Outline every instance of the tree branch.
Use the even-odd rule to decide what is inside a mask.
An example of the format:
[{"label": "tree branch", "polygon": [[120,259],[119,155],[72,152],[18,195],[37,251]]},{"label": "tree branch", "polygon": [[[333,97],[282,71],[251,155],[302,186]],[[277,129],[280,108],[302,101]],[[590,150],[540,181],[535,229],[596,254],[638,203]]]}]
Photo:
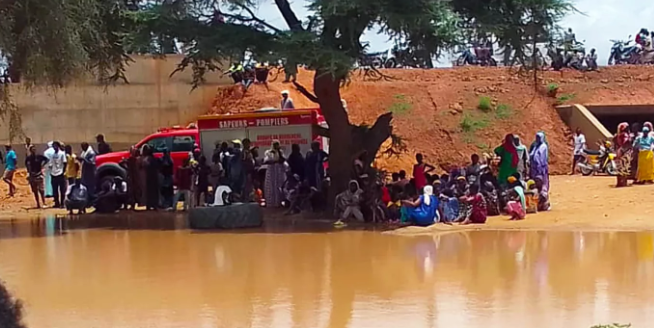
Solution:
[{"label": "tree branch", "polygon": [[308,99],[313,102],[318,104],[319,102],[317,97],[310,92],[303,86],[298,83],[299,82],[293,81],[293,83],[297,90],[301,93]]},{"label": "tree branch", "polygon": [[263,20],[257,17],[251,9],[244,5],[240,4],[235,4],[240,8],[248,13],[251,17],[242,16],[244,15],[229,14],[221,12],[220,13],[222,16],[234,19],[243,22],[255,22],[260,24],[272,30],[277,33],[282,33],[282,31]]},{"label": "tree branch", "polygon": [[302,26],[301,22],[297,17],[297,16],[291,8],[288,0],[274,0],[279,10],[291,31],[295,32],[304,30]]}]

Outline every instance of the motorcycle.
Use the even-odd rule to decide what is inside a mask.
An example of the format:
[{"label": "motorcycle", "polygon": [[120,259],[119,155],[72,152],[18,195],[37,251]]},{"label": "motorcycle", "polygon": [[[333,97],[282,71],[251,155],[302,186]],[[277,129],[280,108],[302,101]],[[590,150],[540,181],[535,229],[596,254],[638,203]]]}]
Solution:
[{"label": "motorcycle", "polygon": [[474,48],[476,55],[469,49],[464,50],[460,56],[457,59],[455,63],[456,66],[463,66],[466,64],[470,65],[491,66],[497,66],[497,62],[492,56],[490,52],[487,48]]},{"label": "motorcycle", "polygon": [[617,175],[617,167],[615,163],[616,154],[612,150],[611,143],[607,140],[603,145],[599,145],[599,151],[585,149],[582,154],[583,158],[577,165],[583,176],[589,176],[596,173],[604,173],[613,176]]},{"label": "motorcycle", "polygon": [[613,44],[610,55],[608,61],[608,65],[629,64],[635,64],[638,60],[638,47],[635,45],[631,45],[631,34],[627,41],[617,40],[610,40]]}]

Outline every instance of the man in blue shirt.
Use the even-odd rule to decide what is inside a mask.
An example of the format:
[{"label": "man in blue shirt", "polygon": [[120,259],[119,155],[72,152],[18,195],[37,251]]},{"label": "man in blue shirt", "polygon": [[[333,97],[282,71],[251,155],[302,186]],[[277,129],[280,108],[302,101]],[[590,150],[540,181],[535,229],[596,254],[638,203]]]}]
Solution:
[{"label": "man in blue shirt", "polygon": [[5,171],[3,175],[3,181],[8,184],[9,188],[9,196],[13,198],[16,188],[13,182],[13,178],[16,168],[17,158],[16,154],[11,145],[5,145],[6,154],[5,161]]}]

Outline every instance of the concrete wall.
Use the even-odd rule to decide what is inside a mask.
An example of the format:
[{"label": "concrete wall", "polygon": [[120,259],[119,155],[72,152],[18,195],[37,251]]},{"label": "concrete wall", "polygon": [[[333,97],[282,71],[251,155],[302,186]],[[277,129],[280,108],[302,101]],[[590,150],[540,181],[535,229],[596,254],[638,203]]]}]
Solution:
[{"label": "concrete wall", "polygon": [[572,131],[574,131],[578,128],[580,128],[586,137],[587,146],[592,149],[597,149],[597,141],[611,138],[613,136],[585,106],[578,105],[564,106],[560,106],[556,108],[565,123],[569,126]]},{"label": "concrete wall", "polygon": [[[33,139],[33,143],[40,145],[52,140],[60,140],[66,143],[77,144],[83,141],[93,141],[95,134],[103,133],[109,142],[120,148],[138,141],[158,128],[178,124],[182,125],[195,120],[197,116],[206,112],[210,107],[218,85],[231,83],[221,72],[206,75],[207,83],[191,92],[191,70],[168,77],[182,58],[178,54],[161,59],[155,59],[149,56],[134,56],[135,61],[129,65],[126,75],[130,83],[106,87],[102,86],[90,79],[81,80],[65,88],[56,91],[39,88],[27,91],[19,85],[13,85],[12,94],[22,117],[22,127],[25,134]],[[0,142],[8,142],[9,134],[6,122],[0,122]],[[23,141],[14,140],[15,144]]]}]

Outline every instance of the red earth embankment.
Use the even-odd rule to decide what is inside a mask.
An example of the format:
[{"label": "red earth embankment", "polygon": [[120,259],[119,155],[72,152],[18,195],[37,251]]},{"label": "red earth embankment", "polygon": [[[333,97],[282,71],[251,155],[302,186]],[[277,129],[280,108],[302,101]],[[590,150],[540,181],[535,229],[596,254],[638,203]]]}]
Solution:
[{"label": "red earth embankment", "polygon": [[[485,68],[471,67],[451,69],[413,70],[394,69],[383,71],[393,79],[385,81],[365,81],[355,73],[350,84],[342,89],[342,97],[347,101],[351,121],[355,123],[372,123],[378,115],[390,110],[394,112],[394,131],[408,143],[409,153],[398,158],[382,159],[378,161],[381,167],[394,170],[409,168],[417,151],[425,154],[428,161],[443,166],[465,163],[471,154],[487,151],[498,145],[507,133],[519,134],[527,146],[531,142],[535,133],[540,130],[545,131],[550,145],[552,173],[568,173],[571,155],[570,133],[553,106],[558,103],[604,104],[654,104],[654,67],[605,67],[599,72],[582,73],[574,71],[546,72],[542,74],[541,90],[553,82],[559,86],[558,99],[546,96],[544,92],[535,92],[530,78],[522,79],[505,68]],[[317,107],[295,90],[292,84],[286,84],[276,81],[267,87],[256,85],[250,88],[244,98],[232,88],[219,89],[210,113],[243,112],[265,107],[278,107],[280,101],[279,92],[288,88],[297,108]],[[313,73],[308,71],[301,71],[298,77],[299,82],[311,90]],[[485,111],[478,108],[485,100],[489,100],[492,108]]]}]

